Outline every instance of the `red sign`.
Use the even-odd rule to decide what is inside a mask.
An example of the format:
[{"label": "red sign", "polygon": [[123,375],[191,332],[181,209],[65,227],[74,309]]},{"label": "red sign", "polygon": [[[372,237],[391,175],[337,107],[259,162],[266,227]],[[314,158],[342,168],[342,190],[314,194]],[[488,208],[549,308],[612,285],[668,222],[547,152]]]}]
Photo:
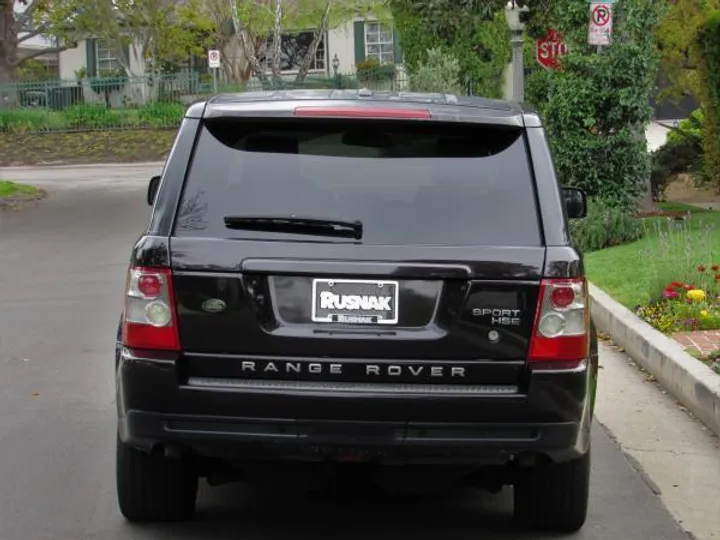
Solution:
[{"label": "red sign", "polygon": [[559,59],[568,53],[568,49],[567,45],[564,41],[562,35],[552,28],[545,38],[536,41],[536,58],[539,64],[545,68],[555,70],[559,69]]}]

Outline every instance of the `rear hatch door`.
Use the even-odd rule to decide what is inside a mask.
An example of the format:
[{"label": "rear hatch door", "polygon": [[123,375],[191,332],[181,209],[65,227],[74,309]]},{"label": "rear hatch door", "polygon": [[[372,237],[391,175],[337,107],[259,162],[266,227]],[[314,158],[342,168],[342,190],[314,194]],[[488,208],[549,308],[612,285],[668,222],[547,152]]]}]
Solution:
[{"label": "rear hatch door", "polygon": [[[204,374],[319,378],[341,368],[343,379],[364,380],[371,364],[388,376],[391,365],[398,380],[469,382],[459,373],[473,364],[522,366],[528,349],[545,255],[523,131],[518,127],[391,120],[357,120],[317,118],[219,118],[204,122],[186,181],[171,242],[171,257],[182,347]],[[488,368],[485,379],[492,380],[493,368]]]}]

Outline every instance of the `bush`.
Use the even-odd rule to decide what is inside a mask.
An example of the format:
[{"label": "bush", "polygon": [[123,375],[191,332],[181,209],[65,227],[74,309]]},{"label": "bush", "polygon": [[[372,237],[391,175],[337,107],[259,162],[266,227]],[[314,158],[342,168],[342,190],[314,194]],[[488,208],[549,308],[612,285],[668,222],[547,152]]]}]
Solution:
[{"label": "bush", "polygon": [[79,129],[98,129],[114,127],[123,124],[123,117],[128,116],[121,111],[109,109],[103,105],[89,104],[78,105],[67,108],[60,112],[68,128]]},{"label": "bush", "polygon": [[679,122],[677,128],[670,131],[667,137],[667,141],[675,143],[687,138],[695,138],[700,142],[702,138],[702,132],[704,128],[705,117],[702,109],[696,109],[689,117]]},{"label": "bush", "polygon": [[151,103],[141,108],[138,115],[138,125],[152,127],[163,127],[176,125],[180,124],[185,114],[186,106],[180,103],[166,103],[158,102],[156,103]]},{"label": "bush", "polygon": [[564,37],[569,47],[561,70],[533,76],[528,87],[528,101],[537,107],[546,125],[556,167],[563,185],[582,188],[591,196],[631,209],[637,207],[645,190],[652,168],[643,129],[652,121],[651,97],[656,85],[658,63],[653,31],[662,13],[662,3],[643,0],[626,0],[616,5],[618,25],[613,30],[619,37],[599,54],[595,49],[587,46],[587,4],[573,0],[554,0],[551,5],[550,22]]},{"label": "bush", "polygon": [[651,154],[652,165],[651,174],[651,181],[653,201],[664,201],[664,191],[673,175],[684,173],[693,173],[702,169],[702,144],[700,138],[693,135],[684,137],[678,137],[668,142]]},{"label": "bush", "polygon": [[110,109],[100,104],[87,104],[70,106],[60,111],[53,111],[42,108],[23,108],[8,110],[0,110],[0,132],[14,133],[19,134],[71,130],[104,130],[118,128],[157,128],[178,127],[185,113],[186,106],[180,103],[153,102],[139,108]]},{"label": "bush", "polygon": [[704,22],[697,35],[697,43],[701,58],[698,68],[698,72],[702,81],[706,82],[702,90],[701,101],[705,115],[702,141],[704,152],[704,178],[716,185],[720,191],[720,10],[713,10]]},{"label": "bush", "polygon": [[420,92],[433,92],[455,94],[463,94],[463,86],[460,80],[460,65],[458,60],[450,53],[446,53],[439,46],[428,50],[426,60],[421,63],[414,74],[410,78],[412,90]]},{"label": "bush", "polygon": [[618,207],[600,199],[589,199],[587,218],[580,220],[571,220],[570,225],[571,236],[575,245],[581,252],[586,253],[600,250],[605,248],[637,241],[643,237],[645,233],[642,220],[622,207]]}]

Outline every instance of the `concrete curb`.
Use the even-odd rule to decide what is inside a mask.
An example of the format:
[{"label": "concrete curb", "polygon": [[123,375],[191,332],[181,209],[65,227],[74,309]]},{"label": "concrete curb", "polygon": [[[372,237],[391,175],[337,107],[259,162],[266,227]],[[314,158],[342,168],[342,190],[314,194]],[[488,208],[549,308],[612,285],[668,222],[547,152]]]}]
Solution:
[{"label": "concrete curb", "polygon": [[598,330],[608,333],[614,342],[624,348],[628,355],[656,378],[670,393],[713,431],[716,435],[720,436],[720,377],[709,368],[685,352],[681,345],[643,321],[600,289],[591,284],[590,291],[592,318]]}]

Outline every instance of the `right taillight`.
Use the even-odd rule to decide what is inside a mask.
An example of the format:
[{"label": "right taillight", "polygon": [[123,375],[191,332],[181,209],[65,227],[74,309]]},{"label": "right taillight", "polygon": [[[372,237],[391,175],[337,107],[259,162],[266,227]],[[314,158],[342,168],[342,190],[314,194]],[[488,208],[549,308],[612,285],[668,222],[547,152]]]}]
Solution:
[{"label": "right taillight", "polygon": [[172,275],[169,269],[157,268],[131,267],[128,272],[126,290],[126,298],[123,325],[123,345],[130,348],[146,349],[179,350],[179,338],[172,285]]},{"label": "right taillight", "polygon": [[552,369],[575,367],[589,357],[589,319],[587,283],[583,277],[573,279],[544,279],[541,284],[537,312],[530,345],[528,359],[534,367]]}]

